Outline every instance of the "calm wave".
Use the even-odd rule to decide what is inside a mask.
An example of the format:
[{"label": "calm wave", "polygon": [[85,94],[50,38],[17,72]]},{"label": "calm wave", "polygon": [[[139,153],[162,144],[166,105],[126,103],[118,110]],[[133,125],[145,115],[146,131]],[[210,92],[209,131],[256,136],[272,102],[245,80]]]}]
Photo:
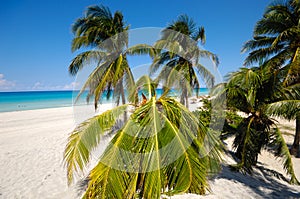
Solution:
[{"label": "calm wave", "polygon": [[[78,95],[78,91],[26,91],[22,92],[0,92],[0,112],[6,112],[26,110],[30,110],[48,108],[65,107],[72,106],[74,98]],[[86,96],[85,92],[80,99],[76,103],[76,105],[82,105],[87,104],[85,100]],[[204,95],[208,94],[208,89],[204,88],[200,88],[200,95]],[[105,94],[102,97],[102,103],[111,103],[113,99],[107,100]],[[161,93],[161,89],[159,89],[157,93]]]}]

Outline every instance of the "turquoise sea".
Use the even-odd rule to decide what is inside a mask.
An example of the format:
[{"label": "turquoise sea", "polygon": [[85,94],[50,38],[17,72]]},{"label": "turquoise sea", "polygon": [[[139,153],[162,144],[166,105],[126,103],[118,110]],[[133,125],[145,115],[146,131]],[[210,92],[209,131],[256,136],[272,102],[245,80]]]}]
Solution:
[{"label": "turquoise sea", "polygon": [[[65,107],[72,106],[74,98],[78,95],[78,91],[24,91],[20,92],[0,92],[0,112],[6,112],[26,110],[30,110],[48,108]],[[75,105],[82,105],[87,104],[84,99],[85,98],[83,93],[83,97]],[[200,95],[204,95],[208,94],[208,89],[204,88],[200,88]],[[112,100],[107,101],[104,94],[102,98],[102,103],[110,103]]]}]

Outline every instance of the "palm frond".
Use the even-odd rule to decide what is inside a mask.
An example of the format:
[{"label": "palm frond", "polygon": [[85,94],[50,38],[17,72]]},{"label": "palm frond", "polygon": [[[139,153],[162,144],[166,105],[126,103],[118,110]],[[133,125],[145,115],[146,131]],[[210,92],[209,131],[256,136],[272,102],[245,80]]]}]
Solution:
[{"label": "palm frond", "polygon": [[[192,35],[196,30],[196,23],[190,18],[185,14],[181,14],[183,15],[178,16],[177,20],[173,21],[166,29],[172,30],[178,32],[187,36],[192,36]],[[169,31],[168,33],[170,33]]]},{"label": "palm frond", "polygon": [[[68,71],[73,75],[74,75],[86,65],[93,61],[97,64],[95,69],[89,76],[79,93],[76,100],[77,101],[84,91],[88,89],[87,101],[94,96],[95,109],[102,98],[102,94],[106,91],[106,96],[107,98],[111,96],[113,89],[118,88],[121,92],[116,91],[115,93],[116,101],[119,101],[120,97],[124,95],[123,78],[126,72],[128,74],[125,80],[133,79],[128,75],[132,72],[128,72],[129,68],[126,57],[126,52],[123,52],[128,45],[128,26],[125,25],[124,19],[122,13],[117,10],[113,15],[109,8],[102,5],[95,5],[87,8],[85,15],[74,23],[72,29],[75,36],[72,42],[72,51],[85,47],[90,48],[94,46],[95,50],[89,50],[78,55],[73,59]],[[132,84],[127,81],[127,85]]]},{"label": "palm frond", "polygon": [[200,40],[201,44],[204,45],[206,41],[205,31],[204,27],[201,27],[196,31],[195,32],[191,37],[193,40],[198,41]]},{"label": "palm frond", "polygon": [[[82,95],[85,91],[85,90],[89,89],[89,93],[88,97],[90,97],[92,94],[93,96],[96,94],[94,89],[99,88],[100,81],[103,79],[101,78],[105,73],[105,71],[107,71],[110,65],[110,62],[106,62],[100,63],[99,64],[92,72],[88,77],[88,78],[82,87],[75,100],[76,103]],[[103,85],[103,84],[104,83],[100,84]],[[99,92],[98,94],[100,94]],[[104,91],[104,88],[103,89]],[[96,107],[96,104],[95,105]]]},{"label": "palm frond", "polygon": [[274,137],[271,143],[271,145],[276,147],[276,151],[275,155],[283,158],[283,166],[287,173],[288,174],[291,176],[290,183],[292,184],[296,184],[300,185],[300,184],[296,177],[294,170],[291,156],[287,145],[279,129],[277,127],[275,130],[274,128],[274,133],[273,135]]},{"label": "palm frond", "polygon": [[90,159],[90,154],[94,148],[98,146],[101,136],[110,130],[111,128],[116,122],[119,116],[127,109],[128,105],[124,105],[115,108],[111,110],[107,111],[88,120],[79,125],[71,134],[68,139],[68,143],[64,152],[64,161],[67,168],[68,183],[73,182],[74,174],[82,171]]},{"label": "palm frond", "polygon": [[278,53],[279,53],[284,49],[280,48],[266,47],[265,48],[261,48],[250,52],[246,59],[245,58],[245,63],[246,65],[250,65],[254,63],[257,63],[266,58],[271,57],[277,54]]},{"label": "palm frond", "polygon": [[252,172],[252,165],[255,165],[257,160],[258,152],[261,150],[258,151],[256,146],[255,145],[255,140],[253,136],[254,135],[256,134],[256,130],[251,128],[253,121],[254,123],[254,118],[252,117],[253,118],[249,117],[251,118],[246,119],[240,124],[238,134],[235,138],[234,141],[233,146],[236,150],[236,151],[237,156],[240,160],[237,165],[232,165],[232,168],[239,170],[241,170],[245,172],[250,173]]},{"label": "palm frond", "polygon": [[296,113],[300,111],[300,100],[280,100],[282,101],[275,102],[268,105],[268,109],[267,110],[269,114],[278,117],[285,118],[290,120],[296,118]]},{"label": "palm frond", "polygon": [[247,52],[251,50],[254,50],[258,48],[266,47],[271,46],[274,41],[277,38],[275,37],[258,36],[257,36],[252,40],[250,40],[246,42],[243,46],[241,51],[243,52]]},{"label": "palm frond", "polygon": [[92,5],[94,6],[89,6],[87,9],[86,13],[86,17],[91,18],[96,17],[94,18],[100,17],[98,18],[103,18],[107,19],[112,20],[113,18],[112,14],[109,8],[105,6],[101,5],[97,6],[99,5]]},{"label": "palm frond", "polygon": [[[170,98],[160,98],[157,100],[153,96],[147,103],[135,110],[128,121],[124,126],[114,137],[102,155],[98,165],[92,170],[89,176],[89,182],[85,197],[88,198],[105,197],[121,198],[126,197],[159,198],[162,193],[170,195],[187,192],[203,194],[208,186],[206,176],[208,172],[208,167],[212,162],[204,155],[209,153],[204,148],[204,139],[208,133],[204,127],[193,114],[188,111],[184,106]],[[218,156],[218,152],[212,151],[210,152]],[[212,144],[217,140],[211,140]],[[218,164],[217,161],[213,164]]]},{"label": "palm frond", "polygon": [[148,99],[150,99],[155,96],[155,89],[156,89],[158,84],[156,82],[152,81],[150,77],[146,75],[145,75],[141,77],[137,80],[137,81],[133,88],[130,90],[128,98],[131,100],[129,101],[133,101],[137,100],[135,99],[138,94],[139,90],[140,91],[148,97]]},{"label": "palm frond", "polygon": [[168,51],[171,57],[173,56],[171,55],[175,55],[184,56],[184,50],[181,44],[179,44],[181,43],[177,41],[163,40],[159,40],[155,43],[154,48],[157,49],[163,49]]},{"label": "palm frond", "polygon": [[198,55],[201,59],[201,57],[204,58],[210,58],[217,67],[219,64],[219,59],[217,55],[212,53],[212,52],[205,50],[199,50],[199,54]]},{"label": "palm frond", "polygon": [[152,46],[147,44],[138,44],[136,45],[131,47],[126,50],[126,53],[130,55],[148,55],[153,58],[154,58],[156,54],[156,49],[152,47],[154,46]]},{"label": "palm frond", "polygon": [[196,70],[197,72],[200,76],[205,82],[207,87],[210,88],[212,88],[213,87],[215,82],[215,78],[213,74],[204,66],[201,64],[196,64]]},{"label": "palm frond", "polygon": [[82,47],[87,47],[91,45],[93,46],[93,44],[91,44],[88,37],[86,36],[79,36],[75,38],[72,41],[71,49],[72,51],[73,52],[81,48]]},{"label": "palm frond", "polygon": [[[157,53],[153,60],[149,70],[150,75],[152,75],[159,70],[159,69],[162,65],[167,64],[169,66],[174,66],[172,65],[176,64],[176,59],[173,57],[172,59],[170,53],[168,52],[160,52],[158,55]],[[175,64],[172,64],[173,63]]]},{"label": "palm frond", "polygon": [[82,53],[81,53],[74,58],[71,63],[69,67],[69,73],[72,75],[76,75],[83,67],[88,65],[92,63],[97,63],[101,62],[101,60],[106,56],[106,52],[96,51],[90,50],[92,51],[86,51]]}]

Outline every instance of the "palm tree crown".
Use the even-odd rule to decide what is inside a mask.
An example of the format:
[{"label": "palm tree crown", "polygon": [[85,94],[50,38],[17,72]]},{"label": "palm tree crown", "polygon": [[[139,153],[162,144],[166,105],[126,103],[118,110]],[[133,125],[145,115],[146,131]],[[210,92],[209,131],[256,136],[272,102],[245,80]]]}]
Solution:
[{"label": "palm tree crown", "polygon": [[203,27],[197,28],[197,27],[194,21],[185,15],[180,15],[177,20],[171,23],[168,27],[163,30],[161,39],[156,42],[154,46],[157,51],[150,69],[150,74],[153,74],[160,69],[160,74],[157,79],[163,82],[164,85],[169,88],[175,87],[179,89],[180,93],[180,102],[188,107],[188,98],[192,93],[194,88],[197,88],[197,95],[200,84],[198,78],[199,75],[205,79],[208,86],[213,86],[214,77],[207,68],[199,63],[200,57],[207,57],[212,59],[218,65],[218,60],[217,56],[210,52],[205,50],[201,50],[198,46],[198,42],[205,43],[205,32]]},{"label": "palm tree crown", "polygon": [[[68,172],[68,181],[72,182],[74,174],[83,170],[90,161],[92,152],[98,145],[103,135],[110,133],[114,134],[108,146],[100,157],[98,164],[90,171],[88,178],[88,186],[83,198],[144,198],[146,199],[159,198],[162,193],[169,195],[186,192],[203,194],[208,187],[207,178],[208,173],[215,172],[214,168],[219,168],[220,157],[219,144],[218,138],[211,134],[195,116],[195,115],[178,102],[171,98],[164,96],[157,98],[154,91],[148,83],[153,84],[149,77],[145,76],[138,81],[143,90],[150,94],[151,98],[147,100],[137,107],[132,107],[133,111],[128,120],[124,121],[123,125],[119,128],[113,128],[116,124],[120,115],[132,105],[127,104],[120,106],[94,117],[78,126],[70,136],[65,152],[64,157]],[[214,149],[206,152],[204,139],[208,137]],[[115,130],[111,133],[111,128]]]},{"label": "palm tree crown", "polygon": [[251,64],[254,62],[259,62],[260,60],[267,59],[272,69],[281,69],[284,76],[284,81],[285,85],[290,85],[299,81],[300,67],[299,68],[300,54],[300,2],[297,0],[290,0],[288,1],[284,1],[280,3],[277,2],[269,6],[265,12],[264,17],[259,21],[257,23],[254,30],[254,39],[247,42],[242,49],[245,51],[251,51],[249,55],[246,59],[245,64]]},{"label": "palm tree crown", "polygon": [[128,44],[128,36],[126,30],[128,30],[128,26],[125,26],[122,13],[118,11],[113,15],[107,7],[101,6],[91,6],[87,8],[85,16],[79,19],[74,23],[72,28],[75,35],[72,44],[72,50],[74,51],[80,49],[89,49],[77,55],[70,64],[69,69],[70,74],[75,75],[85,66],[90,63],[94,63],[96,66],[92,73],[89,76],[79,95],[82,94],[85,89],[89,89],[88,99],[94,95],[94,100],[95,108],[97,108],[98,101],[100,100],[104,91],[107,91],[107,97],[109,98],[114,88],[113,94],[118,105],[121,97],[123,104],[125,103],[124,82],[125,81],[125,85],[130,86],[133,84],[133,77],[129,68],[125,52],[125,49]]},{"label": "palm tree crown", "polygon": [[275,121],[271,117],[269,113],[269,105],[277,101],[282,98],[282,85],[277,76],[269,72],[267,67],[261,66],[262,67],[242,68],[236,72],[230,74],[228,83],[225,83],[224,89],[215,88],[215,95],[218,97],[226,93],[227,106],[244,113],[246,115],[234,130],[232,128],[230,133],[235,135],[235,137],[233,145],[236,150],[236,154],[240,161],[238,164],[233,166],[233,168],[251,173],[252,171],[252,167],[258,162],[258,155],[263,148],[269,148],[275,155],[283,157],[284,167],[286,171],[291,177],[290,183],[299,184],[294,172],[293,166],[288,148],[281,133],[277,127]]}]

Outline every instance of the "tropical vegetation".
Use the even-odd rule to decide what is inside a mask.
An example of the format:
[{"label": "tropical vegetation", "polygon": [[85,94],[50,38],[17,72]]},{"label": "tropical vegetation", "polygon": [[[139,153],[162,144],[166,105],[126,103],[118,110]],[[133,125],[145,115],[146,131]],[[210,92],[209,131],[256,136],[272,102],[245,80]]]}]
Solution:
[{"label": "tropical vegetation", "polygon": [[[244,51],[251,51],[245,61],[246,66],[247,65],[264,60],[268,63],[265,66],[269,68],[270,71],[275,71],[280,77],[279,82],[280,80],[285,87],[300,83],[300,23],[300,4],[299,0],[290,0],[286,1],[276,1],[269,6],[268,7],[265,12],[262,19],[258,21],[254,29],[254,38],[246,43],[243,48]],[[293,113],[286,118],[291,119],[296,119],[296,135],[290,152],[295,155],[299,152],[300,130],[300,111],[298,107]]]},{"label": "tropical vegetation", "polygon": [[[82,49],[86,50],[75,57],[69,67],[69,72],[74,76],[88,64],[96,64],[95,68],[89,76],[79,95],[86,89],[90,90],[87,99],[94,97],[95,109],[105,90],[108,98],[112,92],[118,106],[121,96],[123,104],[90,119],[84,122],[75,129],[70,136],[64,154],[64,158],[67,169],[69,183],[73,182],[75,176],[85,170],[91,159],[93,151],[98,147],[103,136],[112,136],[109,144],[101,156],[97,164],[88,174],[88,185],[83,198],[159,198],[161,194],[170,195],[187,192],[200,194],[204,194],[208,188],[207,177],[220,169],[220,152],[221,144],[218,137],[206,128],[199,119],[182,104],[172,98],[168,97],[167,91],[160,97],[156,95],[156,89],[159,81],[153,81],[147,76],[143,76],[135,84],[126,56],[128,54],[134,55],[146,52],[158,55],[161,51],[157,52],[152,48],[141,45],[128,49],[128,35],[125,31],[129,28],[124,25],[122,13],[116,12],[113,16],[108,8],[101,6],[92,6],[87,9],[85,16],[77,20],[73,26],[75,36],[72,43],[72,50]],[[191,59],[203,55],[216,57],[207,51],[197,51],[197,46],[193,44],[193,57],[187,57]],[[194,32],[195,37],[184,41],[192,44],[191,39],[204,39],[203,27],[199,32]],[[194,29],[194,24],[186,16],[183,25]],[[128,100],[135,103],[125,103],[125,90],[129,91]],[[130,116],[122,119],[119,117],[125,112],[131,112]],[[208,144],[215,146],[208,151],[204,139],[209,140]],[[141,91],[144,100],[140,103],[136,102]],[[195,83],[196,75],[193,70],[191,74]],[[185,60],[179,60],[189,64],[189,71],[193,66]],[[179,57],[174,52],[169,51],[170,55]],[[173,38],[169,43],[176,43]],[[204,66],[197,66],[203,70]],[[166,37],[163,42],[168,42]]]},{"label": "tropical vegetation", "polygon": [[[203,27],[197,27],[196,23],[186,15],[181,15],[173,22],[163,29],[160,39],[152,46],[141,44],[128,48],[128,28],[124,22],[122,13],[118,11],[113,15],[106,6],[89,6],[84,17],[78,19],[73,26],[74,37],[71,49],[84,51],[74,58],[69,67],[70,74],[75,75],[86,66],[92,63],[95,67],[81,90],[79,96],[87,89],[89,93],[86,100],[93,98],[96,110],[103,94],[107,97],[113,96],[118,106],[91,118],[79,125],[69,136],[64,155],[69,183],[73,182],[76,175],[84,172],[90,163],[94,152],[105,136],[109,142],[94,168],[88,173],[86,189],[83,198],[159,198],[163,195],[173,195],[179,193],[190,193],[203,194],[209,189],[208,177],[220,171],[221,154],[224,149],[220,139],[225,139],[230,136],[234,137],[233,147],[238,161],[236,165],[230,165],[232,169],[248,173],[252,172],[257,163],[260,152],[265,149],[282,158],[285,171],[290,177],[290,183],[299,184],[293,167],[291,154],[295,154],[299,151],[300,129],[300,47],[300,33],[299,29],[300,17],[300,4],[298,0],[289,0],[284,2],[271,4],[267,9],[263,17],[255,26],[254,37],[243,46],[243,52],[250,52],[245,61],[247,66],[229,74],[226,82],[214,86],[214,74],[199,62],[201,58],[210,58],[215,65],[219,64],[218,57],[211,52],[201,49],[198,44],[205,44],[205,31]],[[127,59],[127,55],[140,55],[147,54],[153,59],[149,75],[143,76],[135,82]],[[204,107],[193,112],[189,111],[189,99],[195,88],[198,95],[200,85],[199,76],[203,78],[209,88],[213,86],[210,99],[203,99]],[[274,117],[282,117],[288,119],[296,119],[296,134],[293,146],[289,149]],[[226,116],[223,130],[217,132],[208,124],[220,122],[212,114]],[[222,106],[226,95],[227,109],[213,113],[212,106]],[[178,101],[169,95],[171,89],[178,89],[180,97]],[[159,85],[163,87],[163,94],[159,96],[156,92]],[[128,117],[119,117],[125,113],[129,113]],[[253,63],[259,63],[258,67],[253,67]]]},{"label": "tropical vegetation", "polygon": [[134,85],[133,75],[132,74],[127,59],[125,50],[128,45],[128,36],[126,31],[130,28],[125,25],[122,13],[118,11],[113,14],[111,12],[107,7],[101,5],[99,6],[91,6],[87,8],[85,16],[76,20],[72,27],[74,38],[72,42],[72,52],[80,49],[84,52],[79,53],[72,61],[69,67],[70,74],[75,75],[86,66],[90,64],[96,64],[96,66],[89,76],[81,90],[79,96],[86,90],[88,90],[87,100],[94,97],[95,109],[101,100],[102,94],[105,93],[108,99],[112,94],[118,105],[122,99],[122,104],[126,104],[125,90]]},{"label": "tropical vegetation", "polygon": [[[271,117],[270,110],[274,107],[276,103],[281,100],[283,95],[288,96],[289,91],[284,95],[283,87],[281,83],[277,78],[276,73],[272,73],[267,69],[262,66],[261,67],[243,68],[236,72],[231,73],[229,76],[228,82],[223,85],[225,89],[218,89],[219,84],[215,89],[215,98],[225,94],[226,93],[227,107],[244,114],[245,116],[237,126],[231,128],[224,132],[228,137],[228,133],[234,135],[233,147],[236,149],[235,153],[239,161],[236,165],[231,166],[233,169],[251,173],[253,168],[258,163],[258,156],[263,149],[267,149],[275,154],[275,155],[283,158],[283,166],[287,173],[291,176],[290,183],[299,184],[293,168],[292,159],[285,141],[281,132],[276,124],[276,120]],[[270,104],[273,104],[272,108],[270,108]]]},{"label": "tropical vegetation", "polygon": [[211,52],[202,49],[198,46],[199,42],[203,45],[206,40],[204,27],[198,27],[194,21],[186,15],[181,15],[173,22],[164,29],[161,37],[154,45],[155,53],[152,64],[150,68],[150,74],[154,74],[155,72],[160,71],[160,73],[157,78],[157,81],[162,82],[166,88],[177,88],[180,95],[180,102],[188,108],[189,102],[188,100],[192,95],[195,88],[198,97],[200,85],[199,75],[203,79],[204,79],[208,87],[212,87],[214,83],[214,77],[208,69],[200,63],[200,58],[209,58],[213,61],[215,65],[219,65],[218,57]]},{"label": "tropical vegetation", "polygon": [[[73,181],[74,172],[82,172],[91,159],[91,154],[98,145],[103,135],[113,133],[113,136],[108,146],[105,150],[97,164],[90,172],[88,176],[88,186],[83,198],[160,198],[161,194],[170,195],[187,192],[200,194],[204,194],[208,187],[207,176],[219,170],[220,156],[218,137],[214,137],[196,116],[181,104],[172,98],[165,96],[157,97],[151,88],[152,82],[147,76],[143,76],[138,82],[144,81],[143,89],[152,97],[138,107],[133,107],[129,104],[119,106],[94,117],[83,123],[77,127],[69,138],[68,144],[65,151],[65,159],[68,172],[68,178],[69,182]],[[113,128],[117,122],[121,114],[130,107],[134,110],[127,121],[123,121],[123,125],[119,128]],[[209,137],[210,143],[215,146],[212,150],[206,151],[204,139]],[[151,82],[150,86],[147,82]],[[111,129],[116,129],[112,132]]]}]

